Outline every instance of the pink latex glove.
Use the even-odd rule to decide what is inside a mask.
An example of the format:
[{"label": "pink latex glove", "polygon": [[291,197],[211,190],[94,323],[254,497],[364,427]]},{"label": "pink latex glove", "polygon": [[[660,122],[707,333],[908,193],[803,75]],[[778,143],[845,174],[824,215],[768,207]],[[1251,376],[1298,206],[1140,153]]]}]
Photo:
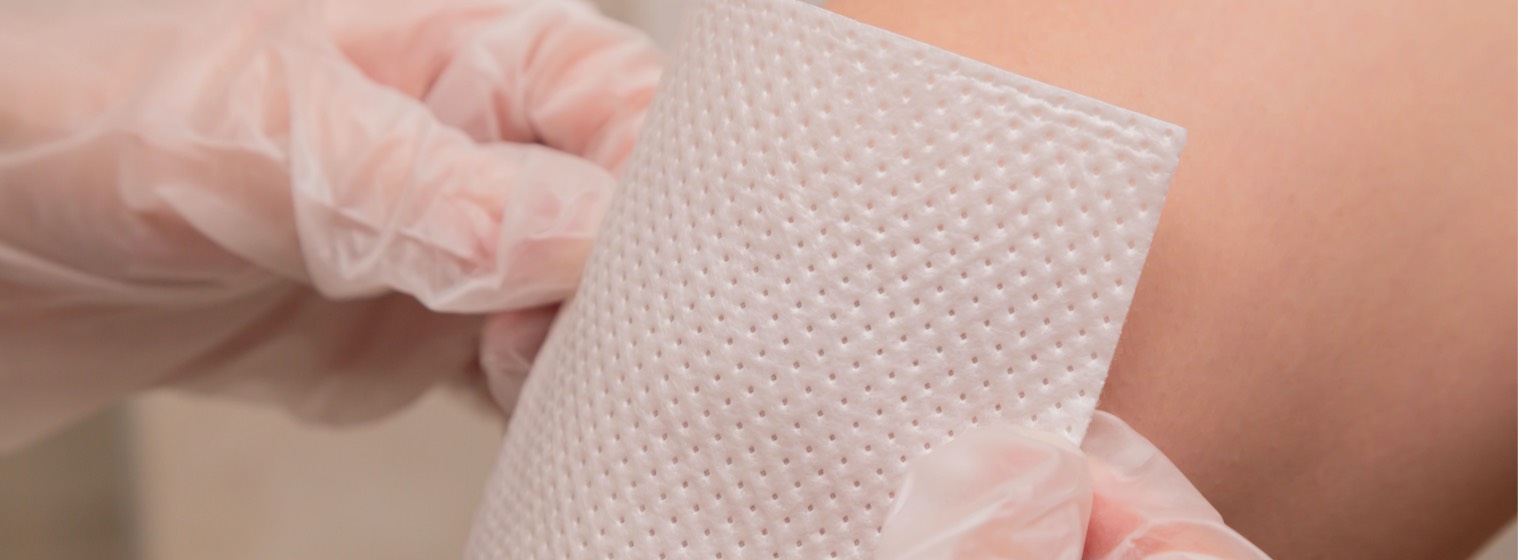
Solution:
[{"label": "pink latex glove", "polygon": [[1009,559],[1071,560],[1268,560],[1268,556],[1231,529],[1179,470],[1150,443],[1115,416],[1098,411],[1080,450],[1053,435],[1009,426],[978,426],[911,463],[905,484],[882,531],[878,560],[986,560]]},{"label": "pink latex glove", "polygon": [[171,383],[209,391],[281,401],[303,416],[342,422],[369,418],[402,406],[441,379],[478,375],[482,314],[504,310],[487,346],[515,354],[540,340],[546,308],[570,294],[613,185],[612,173],[628,154],[659,75],[658,52],[644,37],[570,0],[347,0],[330,2],[211,0],[18,0],[0,6],[0,449],[10,448],[134,390]]}]

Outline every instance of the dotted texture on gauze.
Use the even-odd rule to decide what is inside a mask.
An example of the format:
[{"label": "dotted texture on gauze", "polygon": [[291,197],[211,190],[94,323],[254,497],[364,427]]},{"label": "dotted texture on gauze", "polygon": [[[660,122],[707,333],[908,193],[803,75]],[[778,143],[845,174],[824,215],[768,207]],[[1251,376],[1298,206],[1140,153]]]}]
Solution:
[{"label": "dotted texture on gauze", "polygon": [[573,302],[565,308],[539,357],[517,407],[472,536],[469,557],[518,559],[869,558],[908,461],[976,423],[1005,422],[1034,426],[1080,441],[1098,398],[1184,136],[1178,128],[878,30],[794,0],[708,0],[696,7]]}]

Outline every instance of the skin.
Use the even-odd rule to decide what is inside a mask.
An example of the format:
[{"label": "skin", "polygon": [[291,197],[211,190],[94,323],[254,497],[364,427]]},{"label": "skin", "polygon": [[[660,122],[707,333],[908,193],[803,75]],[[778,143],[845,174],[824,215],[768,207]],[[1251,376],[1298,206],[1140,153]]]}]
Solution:
[{"label": "skin", "polygon": [[1515,192],[1518,146],[1516,3],[1482,0],[1453,6],[1429,1],[1272,2],[958,0],[950,10],[941,0],[835,0],[834,11],[994,65],[1185,126],[1190,134],[1101,402],[1167,453],[1235,528],[1277,558],[1463,559],[1515,514],[1518,399]]}]

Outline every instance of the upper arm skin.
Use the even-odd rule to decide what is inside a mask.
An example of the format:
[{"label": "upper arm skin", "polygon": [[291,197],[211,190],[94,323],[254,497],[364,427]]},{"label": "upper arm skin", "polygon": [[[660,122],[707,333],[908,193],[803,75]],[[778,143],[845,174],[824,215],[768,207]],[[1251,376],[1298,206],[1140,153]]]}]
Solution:
[{"label": "upper arm skin", "polygon": [[1455,4],[1399,1],[1123,2],[1008,0],[834,0],[829,9],[1025,75],[1185,126],[1189,137],[1100,405],[1127,420],[1169,455],[1237,529],[1277,558],[1462,559],[1514,513],[1518,399],[1515,299],[1518,124],[1514,2],[1499,0]]}]

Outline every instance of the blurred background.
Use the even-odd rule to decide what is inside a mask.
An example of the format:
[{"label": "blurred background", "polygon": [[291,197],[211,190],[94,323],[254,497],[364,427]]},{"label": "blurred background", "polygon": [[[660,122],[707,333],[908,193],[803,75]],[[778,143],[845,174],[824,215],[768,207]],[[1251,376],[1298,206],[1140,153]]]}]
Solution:
[{"label": "blurred background", "polygon": [[[499,423],[459,396],[438,391],[401,413],[379,423],[337,430],[299,424],[278,411],[178,394],[153,394],[136,398],[19,453],[0,457],[0,560],[279,560],[317,558],[360,558],[377,560],[460,557],[477,502],[503,430]],[[603,11],[648,30],[665,47],[673,41],[686,0],[601,0]],[[1514,530],[1510,527],[1480,560],[1518,559]]]},{"label": "blurred background", "polygon": [[0,560],[258,560],[324,558],[406,559],[459,557],[502,431],[499,424],[457,394],[437,391],[403,412],[376,424],[338,430],[300,424],[278,411],[182,394],[157,394],[140,397],[14,455],[0,456]]}]

